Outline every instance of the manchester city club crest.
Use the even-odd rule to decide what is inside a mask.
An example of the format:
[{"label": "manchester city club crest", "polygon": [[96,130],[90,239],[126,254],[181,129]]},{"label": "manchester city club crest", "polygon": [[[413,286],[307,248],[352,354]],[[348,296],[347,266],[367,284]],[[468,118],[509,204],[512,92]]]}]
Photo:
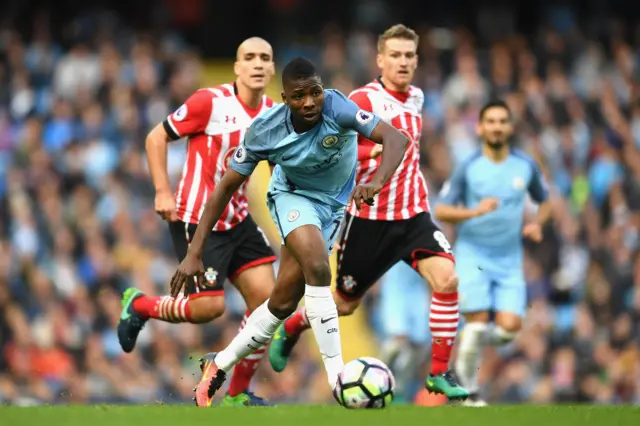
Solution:
[{"label": "manchester city club crest", "polygon": [[523,178],[518,176],[514,178],[512,184],[514,189],[519,190],[523,190],[525,186],[525,182]]},{"label": "manchester city club crest", "polygon": [[299,215],[300,217],[300,212],[297,210],[290,210],[287,215],[287,218],[289,222],[293,222],[298,219]]},{"label": "manchester city club crest", "polygon": [[324,148],[328,148],[332,147],[338,143],[339,139],[337,135],[330,135],[325,137],[322,141],[322,145]]}]

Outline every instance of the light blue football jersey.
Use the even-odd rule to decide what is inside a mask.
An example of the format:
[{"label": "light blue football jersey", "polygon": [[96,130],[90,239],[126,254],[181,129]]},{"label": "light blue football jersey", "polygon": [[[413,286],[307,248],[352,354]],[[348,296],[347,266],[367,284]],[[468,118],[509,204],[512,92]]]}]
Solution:
[{"label": "light blue football jersey", "polygon": [[493,162],[480,151],[471,156],[460,165],[443,188],[440,195],[440,202],[449,205],[463,204],[467,208],[475,208],[482,199],[491,197],[499,199],[499,206],[495,211],[463,222],[458,226],[456,245],[470,245],[479,255],[517,257],[522,257],[522,238],[523,216],[527,192],[535,202],[542,203],[548,199],[548,190],[541,173],[535,161],[523,152],[512,149],[506,160],[500,163]]},{"label": "light blue football jersey", "polygon": [[313,199],[332,207],[344,207],[355,184],[355,176],[357,164],[357,132],[368,138],[381,119],[372,113],[360,109],[357,105],[337,90],[328,89],[324,91],[325,99],[321,121],[311,129],[301,134],[295,133],[291,120],[291,111],[286,104],[279,104],[257,117],[248,130],[242,143],[236,150],[230,164],[231,168],[242,175],[249,176],[261,160],[268,160],[276,165],[270,182],[269,193],[289,192]]}]

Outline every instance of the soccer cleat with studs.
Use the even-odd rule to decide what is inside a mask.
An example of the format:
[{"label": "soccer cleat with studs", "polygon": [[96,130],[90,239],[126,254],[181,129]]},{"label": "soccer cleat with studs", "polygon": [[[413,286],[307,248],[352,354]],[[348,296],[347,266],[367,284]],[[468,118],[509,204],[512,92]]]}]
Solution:
[{"label": "soccer cleat with studs", "polygon": [[226,379],[226,374],[223,370],[219,370],[215,363],[215,358],[217,353],[212,352],[204,355],[203,357],[199,359],[202,376],[199,383],[194,390],[196,394],[195,399],[196,405],[200,407],[210,407],[212,403],[214,394],[222,385]]},{"label": "soccer cleat with studs", "polygon": [[426,380],[425,388],[432,393],[445,395],[449,400],[460,401],[464,401],[469,397],[469,393],[466,389],[459,385],[451,372],[447,371],[436,375],[429,374]]}]

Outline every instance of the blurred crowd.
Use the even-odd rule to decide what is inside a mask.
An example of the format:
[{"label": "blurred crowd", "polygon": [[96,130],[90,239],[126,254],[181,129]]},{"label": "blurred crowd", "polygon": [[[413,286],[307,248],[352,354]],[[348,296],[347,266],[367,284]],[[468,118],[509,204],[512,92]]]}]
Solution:
[{"label": "blurred crowd", "polygon": [[[200,85],[201,59],[173,33],[149,35],[87,19],[74,25],[74,41],[62,44],[52,38],[46,20],[36,19],[30,34],[20,34],[8,26],[0,27],[0,342],[0,403],[172,403],[189,401],[197,369],[196,355],[224,346],[235,334],[245,307],[236,292],[229,291],[226,315],[207,326],[177,325],[154,322],[147,325],[133,354],[123,355],[114,330],[120,314],[120,291],[133,285],[150,294],[163,294],[176,264],[166,225],[153,213],[153,192],[144,157],[144,138],[149,129],[162,120]],[[514,144],[537,158],[553,190],[554,222],[546,228],[543,244],[527,245],[526,270],[530,307],[523,331],[515,343],[499,351],[489,349],[481,373],[482,391],[490,402],[549,402],[640,403],[640,262],[637,257],[640,198],[640,123],[639,48],[614,32],[604,39],[592,39],[564,20],[562,25],[545,26],[534,39],[513,34],[486,45],[467,31],[421,28],[420,63],[415,83],[425,91],[422,166],[429,183],[431,204],[453,167],[479,146],[473,131],[481,104],[494,96],[504,97],[512,107],[517,129]],[[281,59],[302,52],[318,60],[326,85],[347,92],[377,76],[375,64],[376,32],[360,30],[345,32],[330,24],[317,40],[276,47],[276,57]],[[289,369],[276,377],[263,362],[254,391],[276,402],[323,402],[327,396],[324,374],[305,345],[299,345]],[[169,171],[174,180],[183,166],[184,142],[176,142],[169,150]],[[366,299],[371,327],[379,331],[376,290]]]}]

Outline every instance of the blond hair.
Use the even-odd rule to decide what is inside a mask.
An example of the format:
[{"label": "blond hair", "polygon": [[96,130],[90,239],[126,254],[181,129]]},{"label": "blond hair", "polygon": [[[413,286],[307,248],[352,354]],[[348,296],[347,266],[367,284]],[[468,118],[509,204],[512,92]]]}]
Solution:
[{"label": "blond hair", "polygon": [[402,24],[396,24],[388,29],[378,37],[378,45],[377,43],[378,52],[381,53],[384,51],[386,41],[393,39],[402,39],[414,41],[417,47],[419,37],[416,32],[412,29]]}]

